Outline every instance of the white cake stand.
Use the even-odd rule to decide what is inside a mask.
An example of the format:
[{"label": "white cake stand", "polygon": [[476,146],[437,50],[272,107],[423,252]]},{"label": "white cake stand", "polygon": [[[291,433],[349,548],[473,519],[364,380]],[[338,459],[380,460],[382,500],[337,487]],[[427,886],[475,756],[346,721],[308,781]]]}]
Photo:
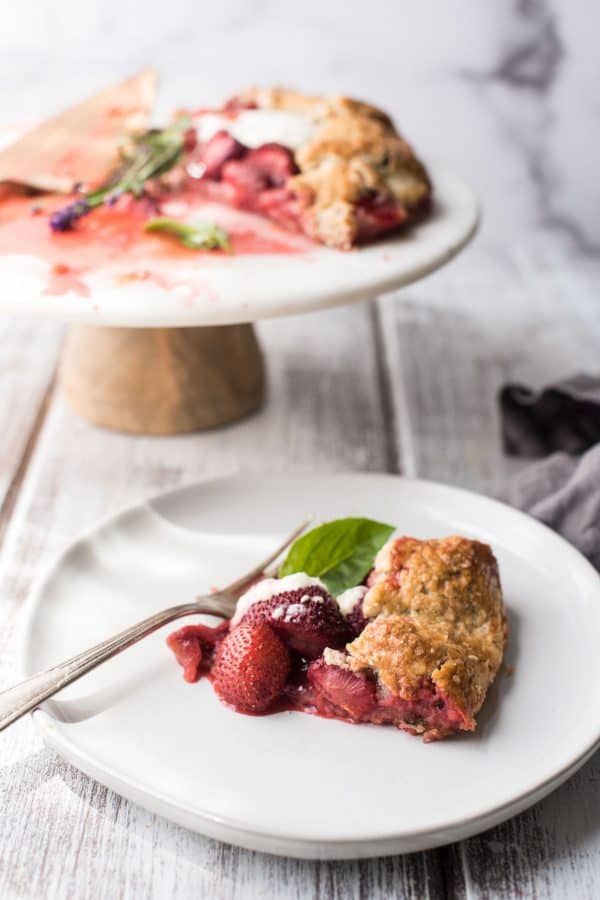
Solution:
[{"label": "white cake stand", "polygon": [[[410,231],[347,254],[316,246],[299,253],[193,257],[177,270],[180,276],[174,288],[140,280],[116,286],[114,278],[101,271],[93,275],[87,297],[71,291],[52,297],[46,292],[48,264],[32,257],[14,254],[0,258],[0,308],[59,316],[72,324],[61,363],[60,381],[71,404],[80,415],[100,426],[142,434],[168,434],[198,430],[225,424],[259,408],[264,396],[264,363],[251,322],[264,318],[307,312],[369,298],[416,281],[448,262],[472,238],[478,223],[478,206],[472,191],[458,178],[439,166],[430,166],[435,194],[435,208],[431,217]],[[201,266],[201,288],[192,295],[186,288],[186,266]]]}]

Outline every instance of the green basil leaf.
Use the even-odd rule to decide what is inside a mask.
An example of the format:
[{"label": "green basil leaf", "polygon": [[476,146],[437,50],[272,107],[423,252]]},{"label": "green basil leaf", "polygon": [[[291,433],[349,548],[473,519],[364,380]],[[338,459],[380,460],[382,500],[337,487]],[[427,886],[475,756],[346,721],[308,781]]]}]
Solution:
[{"label": "green basil leaf", "polygon": [[144,230],[148,232],[155,232],[164,233],[176,238],[182,244],[190,249],[203,250],[222,249],[230,253],[231,247],[227,233],[213,222],[199,222],[191,224],[160,216],[145,223]]},{"label": "green basil leaf", "polygon": [[296,540],[291,546],[279,572],[280,577],[300,572],[320,578],[335,597],[345,590],[359,585],[372,567],[376,554],[396,530],[393,526],[362,518],[344,518],[325,523],[313,529]]}]

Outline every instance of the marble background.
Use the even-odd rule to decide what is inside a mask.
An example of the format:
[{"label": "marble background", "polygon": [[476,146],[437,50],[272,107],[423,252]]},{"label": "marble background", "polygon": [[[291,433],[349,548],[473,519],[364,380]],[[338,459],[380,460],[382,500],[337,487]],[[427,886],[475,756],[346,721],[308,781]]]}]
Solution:
[{"label": "marble background", "polygon": [[201,103],[225,96],[248,83],[282,83],[313,91],[338,91],[365,97],[391,110],[400,126],[424,155],[443,159],[471,181],[486,207],[481,246],[500,251],[518,245],[552,247],[574,256],[594,253],[599,247],[600,180],[596,174],[600,136],[598,31],[600,10],[585,0],[517,0],[508,4],[482,0],[420,4],[403,0],[306,0],[299,4],[277,0],[223,0],[216,4],[171,0],[167,3],[142,4],[137,0],[29,0],[5,4],[0,41],[0,119],[41,116],[147,64],[156,64],[162,75],[161,109],[180,103]]}]

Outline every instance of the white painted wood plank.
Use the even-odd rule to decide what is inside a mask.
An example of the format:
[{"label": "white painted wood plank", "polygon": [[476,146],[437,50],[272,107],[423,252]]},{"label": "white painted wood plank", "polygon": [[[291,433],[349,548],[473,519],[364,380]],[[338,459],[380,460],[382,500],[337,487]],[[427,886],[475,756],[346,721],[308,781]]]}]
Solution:
[{"label": "white painted wood plank", "polygon": [[[508,459],[502,454],[496,398],[498,388],[508,380],[521,380],[536,387],[577,371],[599,372],[600,323],[597,295],[600,264],[580,259],[576,263],[550,248],[544,256],[518,252],[501,258],[474,248],[467,259],[407,292],[404,298],[383,298],[379,307],[389,374],[399,467],[425,478],[432,478],[495,494],[512,472],[529,463]],[[455,847],[448,853],[447,878],[459,896],[480,897],[592,898],[600,896],[600,846],[597,839],[600,802],[600,758],[600,754],[548,799],[504,825]]]},{"label": "white painted wood plank", "polygon": [[[42,565],[80,531],[105,514],[144,496],[207,476],[236,471],[290,470],[385,469],[386,442],[370,311],[365,305],[291,320],[265,323],[260,329],[269,362],[270,386],[267,407],[257,416],[226,429],[203,434],[163,439],[138,438],[100,431],[73,417],[59,396],[49,412],[8,531],[3,555],[4,573],[0,620],[0,679],[7,684],[14,669],[12,637],[22,602]],[[0,779],[3,814],[0,820],[0,895],[4,898],[149,898],[225,898],[388,897],[391,889],[399,897],[439,896],[440,871],[435,853],[364,863],[318,864],[273,858],[221,845],[181,829],[134,806],[79,773],[43,747],[29,720],[16,724],[0,741]]]},{"label": "white painted wood plank", "polygon": [[17,475],[44,396],[52,381],[62,330],[52,323],[43,323],[29,319],[8,317],[0,321],[0,345],[2,352],[0,363],[0,449],[0,509],[2,507]]}]

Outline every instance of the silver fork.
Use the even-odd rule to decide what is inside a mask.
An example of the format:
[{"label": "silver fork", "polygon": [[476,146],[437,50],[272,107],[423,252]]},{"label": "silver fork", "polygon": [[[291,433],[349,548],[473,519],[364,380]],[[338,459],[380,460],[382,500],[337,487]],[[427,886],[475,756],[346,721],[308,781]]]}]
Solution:
[{"label": "silver fork", "polygon": [[292,531],[282,543],[264,560],[243,576],[218,592],[197,597],[194,601],[165,609],[122,631],[112,637],[65,661],[30,677],[24,681],[0,693],[0,731],[83,675],[171,621],[193,614],[208,614],[230,619],[235,610],[239,593],[260,575],[267,574],[266,570],[310,523],[308,519]]}]

